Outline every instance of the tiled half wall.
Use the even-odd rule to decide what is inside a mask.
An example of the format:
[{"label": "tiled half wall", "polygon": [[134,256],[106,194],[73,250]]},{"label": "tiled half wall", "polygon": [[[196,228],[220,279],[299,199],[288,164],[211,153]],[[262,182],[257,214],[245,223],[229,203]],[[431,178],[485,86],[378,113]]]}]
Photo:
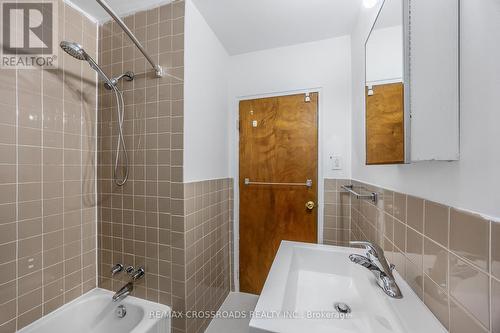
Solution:
[{"label": "tiled half wall", "polygon": [[[140,265],[146,269],[146,279],[139,281],[133,295],[172,306],[174,311],[214,311],[218,309],[228,294],[232,283],[232,261],[230,255],[232,251],[231,231],[233,220],[233,179],[219,179],[190,183],[186,183],[174,190],[172,201],[171,223],[169,228],[160,228],[145,227],[146,231],[130,222],[112,223],[114,227],[101,229],[100,239],[110,239],[118,247],[114,249],[100,248],[100,286],[115,291],[123,285],[127,279],[124,273],[112,279],[109,274],[109,270],[113,263],[112,258],[126,265]],[[210,318],[198,319],[173,319],[173,332],[203,332],[210,322]],[[138,243],[142,247],[151,248],[145,255],[131,244]],[[107,233],[114,229],[131,230],[122,234]],[[136,240],[141,234],[151,238],[147,241]],[[103,225],[109,222],[100,221]],[[142,231],[131,231],[137,228]],[[152,256],[157,253],[158,259]],[[130,246],[123,245],[130,242]]]},{"label": "tiled half wall", "polygon": [[332,179],[324,179],[324,215],[323,238],[323,243],[327,245],[348,246],[349,241],[352,239],[351,230],[351,199],[350,195],[342,191],[340,186],[349,184],[350,180]]},{"label": "tiled half wall", "polygon": [[[186,311],[217,311],[229,292],[232,281],[231,232],[233,221],[232,211],[233,179],[220,179],[184,184],[184,193],[185,231],[184,229],[186,266],[185,273],[186,283],[185,287],[186,293]],[[187,332],[204,332],[210,321],[210,318],[187,320]]]},{"label": "tiled half wall", "polygon": [[[340,180],[325,180],[325,209],[324,240],[325,244],[343,245],[350,240],[368,240],[376,243],[383,247],[390,262],[396,264],[396,269],[439,320],[450,332],[457,333],[486,332],[496,333],[500,332],[500,223],[491,221],[483,217],[423,199],[354,181]],[[339,206],[346,205],[349,199],[342,199],[348,194],[342,194],[341,184],[354,184],[356,191],[380,193],[377,205],[365,200],[350,199],[350,214],[346,211],[339,212]],[[349,233],[346,229],[347,221],[350,221]],[[331,202],[336,202],[336,207],[331,207]],[[344,222],[339,225],[339,219]]]}]

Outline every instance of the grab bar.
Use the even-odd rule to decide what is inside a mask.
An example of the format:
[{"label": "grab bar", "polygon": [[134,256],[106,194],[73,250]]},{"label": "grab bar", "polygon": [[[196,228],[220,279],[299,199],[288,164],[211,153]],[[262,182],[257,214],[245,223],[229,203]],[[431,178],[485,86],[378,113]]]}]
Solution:
[{"label": "grab bar", "polygon": [[374,204],[376,204],[378,200],[378,193],[373,192],[369,194],[363,195],[365,194],[360,194],[356,192],[353,190],[354,186],[352,185],[344,185],[340,187],[358,199],[367,199],[371,200]]},{"label": "grab bar", "polygon": [[244,184],[247,185],[272,185],[291,186],[307,186],[305,187],[311,188],[313,184],[312,180],[308,179],[305,183],[286,183],[266,182],[251,182],[249,178],[245,178],[244,180]]}]

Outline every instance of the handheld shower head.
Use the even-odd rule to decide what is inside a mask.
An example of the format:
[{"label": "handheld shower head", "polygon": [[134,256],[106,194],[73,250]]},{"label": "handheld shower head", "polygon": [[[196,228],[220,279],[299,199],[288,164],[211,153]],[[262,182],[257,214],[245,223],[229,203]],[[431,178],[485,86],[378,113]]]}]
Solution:
[{"label": "handheld shower head", "polygon": [[82,46],[76,43],[72,42],[63,41],[60,43],[60,47],[67,53],[75,58],[79,60],[87,60],[89,56],[88,55],[85,51]]},{"label": "handheld shower head", "polygon": [[84,60],[88,62],[91,68],[95,70],[98,74],[101,79],[106,83],[111,86],[112,82],[91,56],[84,50],[82,46],[74,42],[62,41],[59,46],[67,53],[73,57],[79,60]]}]

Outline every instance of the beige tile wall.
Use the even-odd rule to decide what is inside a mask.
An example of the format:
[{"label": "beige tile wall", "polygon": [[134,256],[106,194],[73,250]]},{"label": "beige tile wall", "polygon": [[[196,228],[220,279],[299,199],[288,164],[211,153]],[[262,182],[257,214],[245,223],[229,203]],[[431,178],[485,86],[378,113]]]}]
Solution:
[{"label": "beige tile wall", "polygon": [[[0,332],[13,332],[95,287],[96,277],[96,199],[95,176],[96,108],[96,74],[89,66],[67,55],[59,49],[59,70],[0,70]],[[70,40],[82,44],[90,55],[96,55],[97,26],[61,2],[59,6],[59,40]]]},{"label": "beige tile wall", "polygon": [[[234,236],[235,238],[234,229],[234,216],[235,212],[234,205],[234,199],[235,195],[234,186],[234,180],[230,178],[229,191],[229,248],[230,254],[229,261],[230,269],[229,273],[230,283],[230,291],[235,291],[235,271],[234,273],[235,268],[234,261],[235,249]],[[499,254],[499,261],[500,259],[500,252]]]},{"label": "beige tile wall", "polygon": [[324,179],[324,216],[323,239],[323,243],[329,245],[348,246],[348,243],[352,238],[350,234],[351,230],[351,196],[340,190],[342,185],[350,184],[350,180],[334,179]]},{"label": "beige tile wall", "polygon": [[356,240],[367,240],[378,243],[387,251],[389,260],[396,265],[397,270],[446,328],[453,333],[489,332],[496,333],[500,331],[500,224],[473,214],[426,200],[353,181],[358,190],[381,193],[377,205],[365,200],[352,199],[351,218],[352,234]]},{"label": "beige tile wall", "polygon": [[[217,310],[229,291],[231,263],[229,256],[232,248],[231,233],[233,185],[230,179],[212,180],[183,184],[183,82],[167,76],[161,79],[155,78],[148,64],[115,23],[108,23],[101,27],[99,35],[99,54],[104,71],[114,76],[129,70],[136,72],[134,82],[122,82],[126,106],[125,111],[124,133],[130,161],[130,179],[122,189],[113,184],[113,159],[117,136],[114,96],[100,87],[99,94],[99,152],[98,156],[99,230],[99,286],[112,290],[118,290],[127,280],[126,273],[110,277],[110,268],[115,263],[145,267],[147,277],[137,284],[133,295],[172,306],[174,311],[199,310]],[[124,20],[152,56],[171,73],[179,78],[183,78],[184,1],[176,2],[126,17]],[[176,317],[173,321],[173,332],[203,332],[210,319],[194,320]]]},{"label": "beige tile wall", "polygon": [[[130,162],[130,176],[126,185],[120,188],[113,183],[113,160],[117,137],[117,122],[114,95],[100,87],[99,94],[99,144],[98,169],[99,217],[98,221],[99,237],[99,286],[113,290],[119,289],[127,279],[126,274],[120,274],[111,279],[110,268],[115,263],[145,267],[146,277],[137,284],[134,295],[171,306],[177,311],[185,309],[185,267],[183,173],[183,115],[184,1],[177,2],[133,14],[123,19],[156,62],[163,66],[179,80],[168,76],[156,78],[149,64],[115,22],[109,22],[100,27],[99,38],[100,61],[105,72],[113,76],[129,71],[135,72],[136,76],[132,82],[121,82],[121,88],[124,92],[125,106],[124,134]],[[174,329],[183,329],[185,322],[174,320]]]},{"label": "beige tile wall", "polygon": [[[185,204],[186,287],[186,311],[216,311],[225,299],[230,290],[231,262],[230,257],[231,249],[230,232],[232,217],[232,179],[219,179],[185,184],[184,188]],[[187,332],[204,332],[210,321],[210,318],[201,318],[187,321]]]}]

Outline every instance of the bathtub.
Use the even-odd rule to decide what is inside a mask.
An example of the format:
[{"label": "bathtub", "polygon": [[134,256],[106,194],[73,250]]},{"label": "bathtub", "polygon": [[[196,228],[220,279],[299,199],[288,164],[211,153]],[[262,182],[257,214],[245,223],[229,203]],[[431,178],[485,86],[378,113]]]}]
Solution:
[{"label": "bathtub", "polygon": [[[27,326],[18,332],[25,333],[57,333],[61,332],[84,333],[170,333],[171,322],[170,319],[170,309],[168,306],[152,302],[129,296],[119,302],[112,302],[113,293],[109,291],[97,288],[87,293]],[[122,304],[126,310],[126,315],[122,318],[118,318],[117,313],[117,309]]]}]

